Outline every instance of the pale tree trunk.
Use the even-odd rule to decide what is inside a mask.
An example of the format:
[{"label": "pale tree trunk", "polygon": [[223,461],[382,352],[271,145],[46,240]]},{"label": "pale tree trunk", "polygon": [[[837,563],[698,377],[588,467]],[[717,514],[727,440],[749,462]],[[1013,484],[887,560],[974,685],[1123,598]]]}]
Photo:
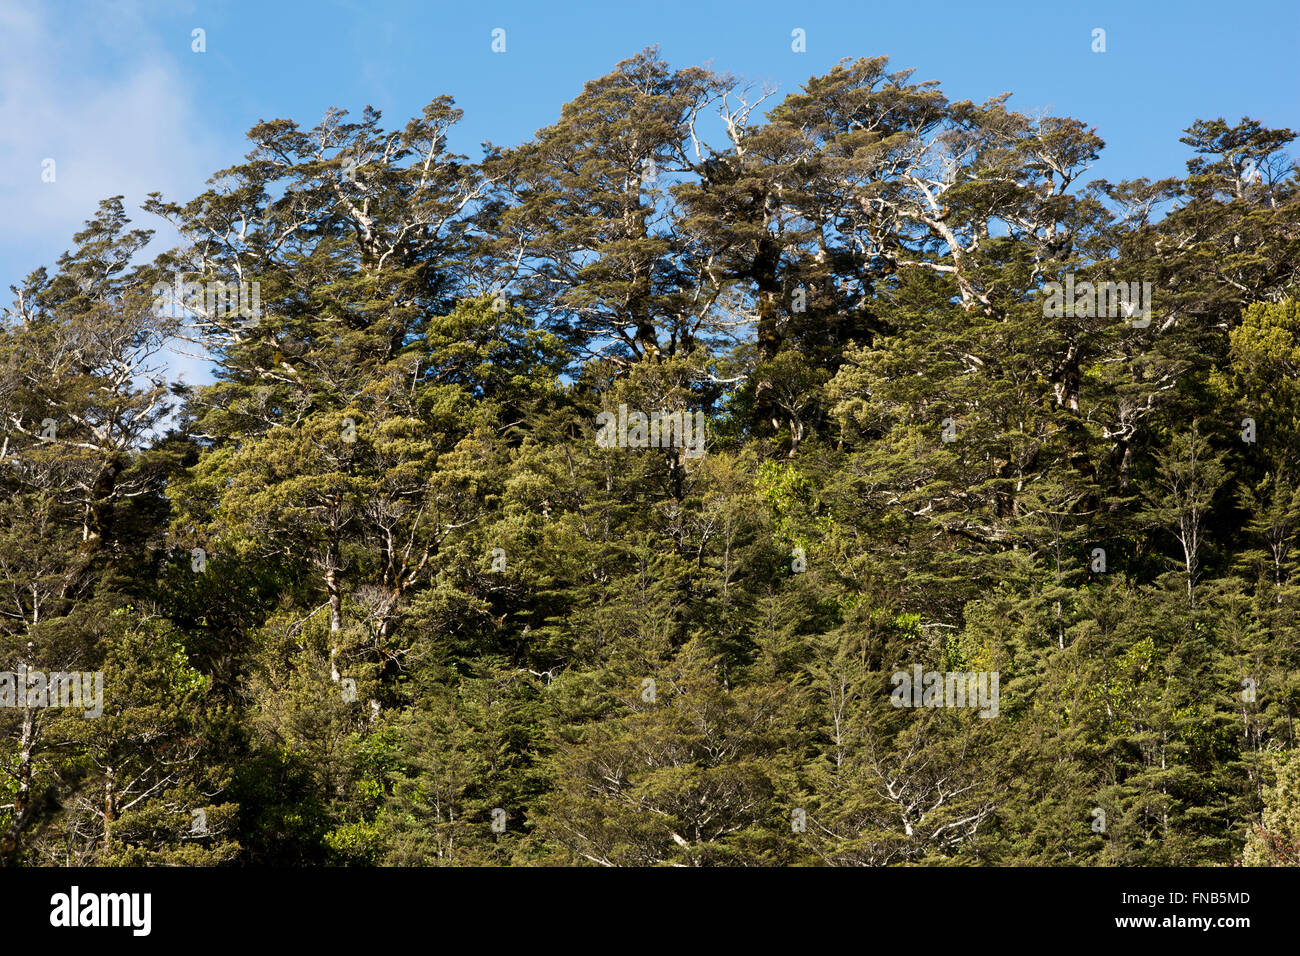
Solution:
[{"label": "pale tree trunk", "polygon": [[[28,707],[23,713],[19,757],[19,765],[17,769],[17,790],[15,794],[13,808],[13,821],[0,846],[0,855],[11,857],[17,853],[20,834],[30,812],[32,763],[33,752],[36,740],[36,711]],[[25,688],[21,692],[25,694]]]},{"label": "pale tree trunk", "polygon": [[115,769],[111,763],[105,767],[106,773],[104,792],[104,838],[103,845],[105,853],[109,851],[111,843],[111,833],[114,822],[118,819],[117,796],[115,784]]},{"label": "pale tree trunk", "polygon": [[338,579],[339,551],[337,542],[331,542],[327,550],[324,575],[330,614],[330,658],[331,680],[337,682],[342,678],[337,665],[337,657],[339,649],[339,634],[342,629],[341,595]]}]

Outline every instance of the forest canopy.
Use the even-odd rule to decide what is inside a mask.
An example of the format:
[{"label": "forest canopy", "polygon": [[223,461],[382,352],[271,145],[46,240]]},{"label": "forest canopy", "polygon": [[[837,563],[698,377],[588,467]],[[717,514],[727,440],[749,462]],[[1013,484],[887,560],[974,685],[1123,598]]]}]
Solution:
[{"label": "forest canopy", "polygon": [[[119,197],[104,200],[60,260],[14,286],[0,336],[0,860],[15,865],[1295,865],[1300,862],[1300,181],[1292,130],[1189,116],[1185,176],[1109,182],[1086,177],[1105,145],[1086,121],[1015,112],[1008,96],[957,102],[881,57],[846,61],[785,96],[697,66],[677,69],[649,48],[591,82],[529,141],[467,158],[446,145],[462,111],[442,95],[403,125],[335,109],[309,130],[282,118],[249,129],[250,152],[185,202],[153,193],[134,223]],[[180,341],[212,362],[211,385],[178,382],[166,355]],[[175,249],[145,256],[159,219],[184,238]]]}]

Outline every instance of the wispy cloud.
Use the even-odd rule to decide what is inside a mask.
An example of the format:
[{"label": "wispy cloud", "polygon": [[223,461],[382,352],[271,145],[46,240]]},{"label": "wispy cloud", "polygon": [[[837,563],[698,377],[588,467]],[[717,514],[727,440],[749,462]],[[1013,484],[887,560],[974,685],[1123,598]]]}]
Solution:
[{"label": "wispy cloud", "polygon": [[[219,147],[219,134],[205,127],[178,58],[189,50],[178,41],[163,45],[154,27],[135,5],[85,6],[75,13],[0,0],[0,203],[6,228],[0,235],[0,279],[5,287],[39,264],[51,265],[102,198],[122,194],[128,207],[136,210],[149,191],[161,190],[170,198],[189,198],[231,150]],[[164,224],[140,212],[135,217],[142,227],[158,229],[158,245],[173,241]],[[44,160],[53,159],[55,182],[42,181]]]},{"label": "wispy cloud", "polygon": [[[50,268],[103,198],[121,194],[137,225],[157,231],[146,256],[174,244],[177,238],[168,225],[138,210],[149,191],[161,191],[170,199],[186,200],[200,191],[208,175],[237,153],[229,138],[206,126],[181,58],[190,54],[187,36],[161,37],[147,7],[126,3],[69,10],[0,0],[0,221],[0,291],[42,264]],[[193,381],[210,378],[205,360],[176,352],[166,360],[172,373]],[[54,182],[43,182],[44,161],[53,160]]]}]

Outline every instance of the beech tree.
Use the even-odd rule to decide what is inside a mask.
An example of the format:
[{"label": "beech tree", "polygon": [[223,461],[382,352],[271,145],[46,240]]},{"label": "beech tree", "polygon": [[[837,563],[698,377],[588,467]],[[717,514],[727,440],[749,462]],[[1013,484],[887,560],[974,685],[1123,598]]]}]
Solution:
[{"label": "beech tree", "polygon": [[[17,286],[0,328],[0,852],[4,864],[253,865],[1218,865],[1294,862],[1294,782],[1300,695],[1300,421],[1296,134],[1251,119],[1187,118],[1185,176],[1088,179],[1105,145],[1087,120],[1019,111],[1011,94],[962,102],[881,56],[844,61],[790,92],[667,61],[651,47],[591,81],[529,140],[467,157],[448,151],[460,111],[446,95],[391,129],[376,110],[330,110],[311,128],[274,118],[249,130],[250,152],[190,199],[150,195],[144,212],[175,227],[180,243],[144,262],[152,233],[131,223],[119,198],[104,201],[58,262]],[[34,675],[77,671],[103,680],[101,715],[26,696]],[[179,347],[211,363],[210,384],[172,382],[165,352]],[[918,669],[935,694],[897,698]],[[981,705],[955,693],[958,682],[998,693]]]}]

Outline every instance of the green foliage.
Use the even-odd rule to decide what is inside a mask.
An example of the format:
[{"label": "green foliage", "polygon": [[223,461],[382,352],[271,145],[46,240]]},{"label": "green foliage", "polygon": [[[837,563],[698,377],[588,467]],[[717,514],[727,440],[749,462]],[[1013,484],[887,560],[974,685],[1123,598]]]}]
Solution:
[{"label": "green foliage", "polygon": [[[133,266],[151,233],[131,228],[119,198],[105,200],[55,268],[26,278],[0,326],[0,669],[100,675],[102,715],[12,697],[0,710],[0,862],[30,865],[1159,865],[1296,864],[1300,775],[1300,322],[1296,306],[1300,180],[1283,152],[1295,135],[1252,121],[1197,120],[1183,141],[1195,152],[1184,178],[1077,184],[1104,144],[1082,121],[1014,113],[1005,98],[959,103],[880,57],[841,63],[761,113],[732,79],[699,67],[676,69],[647,49],[591,83],[530,141],[471,162],[444,149],[460,111],[441,96],[399,130],[334,109],[309,131],[279,119],[252,128],[250,154],[184,205],[152,195],[145,209],[176,224],[189,244]],[[150,291],[179,272],[203,282],[258,282],[261,316],[160,314]],[[1151,282],[1150,318],[1046,309],[1048,282]],[[701,415],[704,444],[597,442],[598,415]],[[998,678],[996,708],[939,699],[897,695],[913,674]],[[164,380],[159,350],[179,332],[208,349],[216,381],[195,389]],[[698,117],[720,105],[725,119],[712,143]]]}]

